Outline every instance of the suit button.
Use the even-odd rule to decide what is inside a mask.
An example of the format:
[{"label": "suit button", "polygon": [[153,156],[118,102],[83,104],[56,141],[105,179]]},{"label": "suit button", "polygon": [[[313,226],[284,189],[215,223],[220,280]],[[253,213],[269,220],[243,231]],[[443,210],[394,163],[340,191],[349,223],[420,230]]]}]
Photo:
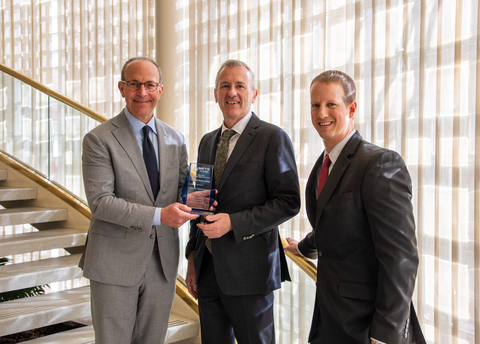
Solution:
[{"label": "suit button", "polygon": [[318,251],[318,256],[320,257],[324,256],[323,255],[322,251]]},{"label": "suit button", "polygon": [[150,236],[151,239],[154,239],[155,237],[154,233],[153,235],[152,233]]}]

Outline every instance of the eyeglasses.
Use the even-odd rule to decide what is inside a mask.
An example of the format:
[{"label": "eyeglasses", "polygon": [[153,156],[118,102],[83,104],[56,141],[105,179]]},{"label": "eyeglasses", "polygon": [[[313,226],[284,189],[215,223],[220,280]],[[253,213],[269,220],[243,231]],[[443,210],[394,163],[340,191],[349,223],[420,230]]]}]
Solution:
[{"label": "eyeglasses", "polygon": [[145,89],[148,92],[152,92],[156,91],[159,85],[161,85],[160,83],[150,82],[142,83],[135,81],[120,81],[125,84],[128,89],[134,91],[138,91],[141,87],[143,84]]}]

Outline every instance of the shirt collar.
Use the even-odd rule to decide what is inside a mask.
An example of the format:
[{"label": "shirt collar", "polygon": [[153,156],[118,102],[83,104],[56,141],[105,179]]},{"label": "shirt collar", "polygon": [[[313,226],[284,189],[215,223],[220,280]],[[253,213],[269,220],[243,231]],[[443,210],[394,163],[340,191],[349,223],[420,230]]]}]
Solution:
[{"label": "shirt collar", "polygon": [[142,130],[142,128],[146,125],[148,125],[152,130],[156,135],[157,133],[155,122],[155,116],[153,116],[147,124],[144,123],[134,116],[128,111],[127,107],[124,107],[124,112],[135,134]]},{"label": "shirt collar", "polygon": [[333,166],[347,143],[350,139],[355,133],[357,129],[354,129],[331,150],[331,152],[327,152],[325,149],[325,156],[327,153],[331,161],[331,165]]},{"label": "shirt collar", "polygon": [[[246,127],[248,123],[252,116],[252,112],[251,112],[248,114],[234,125],[231,129],[232,129],[237,133],[240,135],[242,134]],[[226,124],[222,123],[221,135],[223,135],[224,131],[229,129],[224,125]]]}]

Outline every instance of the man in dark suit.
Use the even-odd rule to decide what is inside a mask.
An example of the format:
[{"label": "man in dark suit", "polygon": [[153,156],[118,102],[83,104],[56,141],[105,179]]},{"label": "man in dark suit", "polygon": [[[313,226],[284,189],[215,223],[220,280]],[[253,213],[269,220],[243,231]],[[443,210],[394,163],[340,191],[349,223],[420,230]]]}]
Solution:
[{"label": "man in dark suit", "polygon": [[129,59],[123,67],[118,87],[126,102],[126,107],[120,114],[95,128],[85,136],[83,143],[83,174],[86,194],[92,215],[86,248],[79,266],[84,269],[84,276],[90,279],[92,314],[96,344],[128,344],[133,343],[144,344],[163,343],[166,336],[170,312],[174,298],[179,257],[178,227],[198,216],[189,214],[190,208],[177,202],[187,171],[187,153],[184,138],[181,134],[154,116],[154,110],[163,90],[161,70],[153,60],[141,57]]},{"label": "man in dark suit", "polygon": [[316,301],[309,342],[319,344],[356,343],[360,344],[381,343],[391,344],[408,343],[425,343],[411,300],[415,284],[418,262],[414,219],[411,200],[412,194],[412,183],[404,161],[398,153],[374,145],[365,141],[353,127],[353,120],[357,106],[355,99],[355,84],[347,74],[337,71],[327,71],[317,76],[311,83],[311,118],[314,126],[324,142],[325,150],[313,168],[306,186],[306,209],[308,218],[313,230],[300,242],[287,238],[289,244],[285,250],[317,260],[317,284]]},{"label": "man in dark suit", "polygon": [[233,344],[236,338],[239,344],[250,343],[266,344],[275,342],[273,311],[273,291],[281,287],[281,282],[289,279],[284,253],[280,240],[278,226],[298,213],[300,206],[299,184],[292,144],[287,134],[278,127],[260,120],[251,110],[251,105],[255,102],[257,95],[253,71],[244,63],[236,60],[228,60],[220,68],[216,77],[214,94],[224,119],[222,127],[204,136],[199,144],[198,163],[215,165],[218,206],[214,215],[204,217],[209,223],[192,222],[186,252],[189,263],[186,281],[191,294],[199,299],[202,344]]}]

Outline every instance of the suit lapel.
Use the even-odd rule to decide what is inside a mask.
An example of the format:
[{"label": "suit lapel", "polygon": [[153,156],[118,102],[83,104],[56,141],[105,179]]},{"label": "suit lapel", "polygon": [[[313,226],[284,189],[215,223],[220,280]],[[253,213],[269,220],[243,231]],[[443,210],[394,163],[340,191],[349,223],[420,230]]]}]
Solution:
[{"label": "suit lapel", "polygon": [[324,155],[323,153],[317,160],[309,176],[305,190],[306,206],[307,212],[307,216],[313,229],[314,227],[315,229],[316,219],[315,217],[317,212],[316,210],[317,202],[316,192],[315,188],[317,177],[317,171],[321,168],[323,160]]},{"label": "suit lapel", "polygon": [[215,159],[217,147],[220,139],[221,133],[221,126],[220,128],[213,132],[210,142],[206,143],[208,144],[206,151],[210,152],[209,153],[208,161],[205,163],[213,165],[215,164]]},{"label": "suit lapel", "polygon": [[123,111],[112,120],[112,124],[117,128],[111,131],[113,135],[117,140],[128,156],[141,179],[149,196],[153,200],[153,196],[144,161],[139,145],[131,126]]},{"label": "suit lapel", "polygon": [[316,216],[315,223],[318,223],[320,217],[326,205],[330,199],[332,195],[343,175],[346,169],[350,163],[350,160],[342,153],[341,153],[334,165],[317,200],[316,212]]},{"label": "suit lapel", "polygon": [[220,191],[225,181],[228,177],[239,160],[243,155],[255,137],[257,133],[260,120],[253,112],[252,116],[240,137],[239,137],[234,149],[231,154],[227,162],[221,179],[217,188]]},{"label": "suit lapel", "polygon": [[[164,127],[162,122],[158,119],[155,119],[156,127],[157,131],[158,147],[159,171],[160,185],[160,190],[165,190],[167,187],[166,183],[168,182],[166,177],[168,172],[168,158],[166,158],[170,156],[170,149],[171,145],[170,142],[172,138],[167,132]],[[160,177],[164,175],[164,178]],[[156,198],[159,195],[155,195]]]},{"label": "suit lapel", "polygon": [[362,138],[360,134],[359,135],[357,131],[347,143],[336,161],[317,200],[316,207],[316,211],[315,224],[317,224],[322,214],[325,207],[341,180],[343,175],[348,167],[350,163],[349,155],[350,156],[355,153],[355,150]]}]

